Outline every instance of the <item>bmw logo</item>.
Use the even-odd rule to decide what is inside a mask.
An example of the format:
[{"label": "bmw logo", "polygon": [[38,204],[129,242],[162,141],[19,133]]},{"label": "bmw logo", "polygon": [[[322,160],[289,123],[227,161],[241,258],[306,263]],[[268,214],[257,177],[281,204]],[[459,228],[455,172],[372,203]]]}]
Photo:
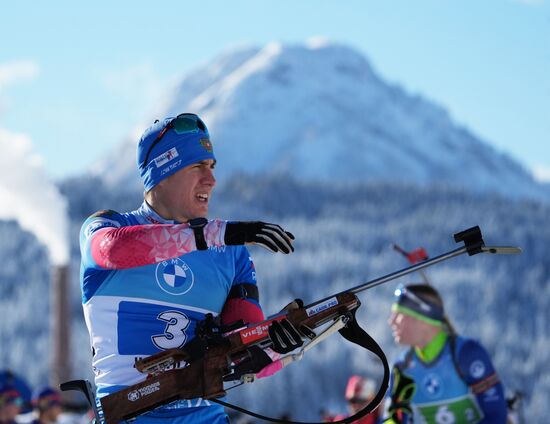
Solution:
[{"label": "bmw logo", "polygon": [[437,374],[431,373],[426,376],[423,380],[424,391],[430,398],[434,398],[438,396],[442,391],[442,382]]},{"label": "bmw logo", "polygon": [[194,281],[194,276],[192,270],[185,262],[178,258],[177,258],[161,262],[156,266],[156,280],[160,288],[164,291],[172,295],[182,295],[188,292],[192,288]]}]

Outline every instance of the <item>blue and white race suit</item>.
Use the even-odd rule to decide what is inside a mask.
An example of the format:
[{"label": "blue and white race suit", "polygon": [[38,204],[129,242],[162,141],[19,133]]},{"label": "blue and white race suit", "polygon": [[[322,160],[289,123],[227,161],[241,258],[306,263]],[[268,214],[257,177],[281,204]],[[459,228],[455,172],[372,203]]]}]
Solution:
[{"label": "blue and white race suit", "polygon": [[[116,228],[139,225],[159,224],[173,224],[158,215],[144,202],[139,209],[126,213],[107,211],[93,215],[84,222],[80,233],[81,261],[81,284],[83,308],[93,351],[93,367],[98,398],[142,381],[147,377],[134,368],[134,360],[171,348],[181,347],[193,338],[197,323],[205,318],[207,312],[217,316],[221,312],[232,286],[241,283],[256,284],[254,265],[246,246],[215,246],[203,251],[194,251],[169,260],[126,269],[104,269],[95,263],[90,252],[90,240],[95,232],[106,227]],[[159,422],[162,418],[179,423],[226,423],[227,418],[221,406],[199,398],[174,402],[138,417],[137,423]]]}]

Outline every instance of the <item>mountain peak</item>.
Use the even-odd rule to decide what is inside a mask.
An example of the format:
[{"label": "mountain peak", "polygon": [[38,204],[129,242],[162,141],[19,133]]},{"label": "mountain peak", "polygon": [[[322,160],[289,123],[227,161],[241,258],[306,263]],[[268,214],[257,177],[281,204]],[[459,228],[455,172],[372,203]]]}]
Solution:
[{"label": "mountain peak", "polygon": [[227,51],[186,75],[173,96],[168,99],[164,115],[173,116],[184,111],[190,111],[200,114],[209,127],[219,165],[217,169],[218,177],[241,172],[256,174],[290,173],[299,178],[333,181],[404,181],[421,184],[446,183],[476,191],[492,191],[514,197],[549,198],[548,189],[536,183],[531,176],[520,164],[486,144],[467,129],[455,123],[444,108],[418,95],[411,95],[398,86],[387,83],[375,73],[365,56],[353,48],[316,37],[303,44],[269,43],[263,47],[243,46]]}]

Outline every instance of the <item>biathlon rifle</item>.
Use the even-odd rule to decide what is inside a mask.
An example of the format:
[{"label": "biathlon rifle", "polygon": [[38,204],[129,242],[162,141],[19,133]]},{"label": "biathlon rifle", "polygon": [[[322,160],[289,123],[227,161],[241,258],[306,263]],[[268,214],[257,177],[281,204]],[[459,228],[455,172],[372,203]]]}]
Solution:
[{"label": "biathlon rifle", "polygon": [[[188,400],[199,398],[209,400],[265,420],[288,423],[288,421],[267,417],[243,409],[220,400],[226,393],[223,381],[233,381],[236,365],[250,358],[253,347],[268,348],[271,343],[268,333],[269,326],[273,321],[286,319],[309,338],[298,353],[283,357],[284,364],[301,359],[304,353],[332,333],[338,331],[347,339],[369,350],[379,357],[384,367],[384,375],[378,392],[372,402],[355,415],[336,422],[341,423],[351,423],[375,409],[384,397],[389,381],[389,368],[383,351],[371,337],[359,327],[355,319],[355,312],[361,303],[357,297],[358,293],[465,253],[470,256],[480,253],[503,254],[514,254],[522,252],[518,247],[502,246],[485,246],[480,230],[477,226],[453,235],[457,243],[464,242],[464,246],[346,290],[293,310],[285,310],[261,322],[228,329],[209,325],[207,320],[200,326],[195,338],[199,343],[191,342],[180,349],[170,349],[136,361],[135,366],[137,370],[150,376],[141,383],[136,384],[101,398],[99,407],[92,403],[97,421],[113,424],[132,418],[165,404],[181,399]],[[90,390],[89,385],[72,381],[62,385],[62,389]],[[254,380],[254,374],[245,374],[238,377],[242,384]],[[198,344],[202,345],[200,349],[195,349]]]}]

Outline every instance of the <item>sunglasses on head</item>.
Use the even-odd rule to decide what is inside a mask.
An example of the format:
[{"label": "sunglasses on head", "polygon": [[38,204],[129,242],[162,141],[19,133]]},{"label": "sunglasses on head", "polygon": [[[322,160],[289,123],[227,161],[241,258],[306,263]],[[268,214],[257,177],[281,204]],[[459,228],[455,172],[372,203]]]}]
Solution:
[{"label": "sunglasses on head", "polygon": [[162,139],[168,130],[172,129],[179,135],[197,133],[201,131],[208,135],[208,131],[204,123],[196,114],[188,113],[183,113],[172,119],[168,123],[159,133],[149,148],[142,163],[143,169],[147,166],[149,157],[152,150]]}]

